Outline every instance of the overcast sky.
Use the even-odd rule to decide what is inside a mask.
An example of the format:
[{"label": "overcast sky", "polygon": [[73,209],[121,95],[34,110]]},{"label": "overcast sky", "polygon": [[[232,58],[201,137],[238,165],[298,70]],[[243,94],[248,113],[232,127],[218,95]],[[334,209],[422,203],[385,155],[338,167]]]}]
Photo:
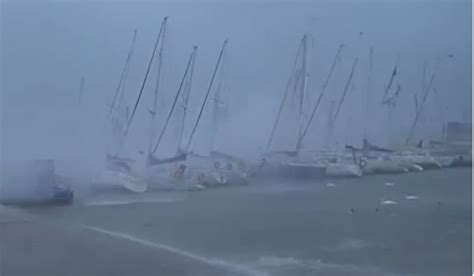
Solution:
[{"label": "overcast sky", "polygon": [[[418,136],[439,136],[442,120],[470,120],[471,90],[471,1],[313,1],[309,2],[237,1],[203,2],[139,1],[23,1],[3,0],[2,5],[1,75],[2,151],[6,154],[28,154],[36,156],[54,156],[75,153],[103,155],[103,127],[107,104],[111,101],[130,43],[134,28],[139,31],[126,91],[127,103],[131,104],[135,99],[163,17],[169,16],[166,38],[163,73],[164,78],[160,104],[162,114],[166,114],[172,95],[176,91],[193,44],[199,45],[191,100],[194,117],[202,100],[223,40],[229,38],[228,57],[229,86],[231,90],[231,117],[220,129],[219,144],[240,143],[231,146],[234,150],[253,152],[262,148],[268,137],[291,67],[301,36],[306,33],[311,36],[310,75],[308,86],[308,107],[314,103],[338,46],[341,42],[347,46],[335,71],[305,145],[314,148],[323,135],[327,110],[331,100],[338,100],[354,59],[359,57],[359,63],[336,129],[340,142],[360,143],[367,121],[369,136],[381,143],[390,135],[396,136],[393,143],[402,143],[414,115],[413,93],[421,93],[423,64],[427,63],[427,74],[431,74],[438,63],[433,86],[438,94],[429,96]],[[147,110],[151,105],[154,77],[153,70],[131,132],[129,145],[144,146],[149,125]],[[396,82],[403,88],[399,100],[391,115],[379,103],[395,63],[400,67]],[[374,46],[374,69],[370,103],[370,116],[366,116],[364,109],[367,86],[369,49]],[[78,107],[77,100],[81,76],[86,79],[83,105]],[[207,140],[203,129],[197,136],[196,148]],[[286,137],[285,129],[280,129],[280,137]],[[393,125],[392,130],[386,127],[388,121]]]}]

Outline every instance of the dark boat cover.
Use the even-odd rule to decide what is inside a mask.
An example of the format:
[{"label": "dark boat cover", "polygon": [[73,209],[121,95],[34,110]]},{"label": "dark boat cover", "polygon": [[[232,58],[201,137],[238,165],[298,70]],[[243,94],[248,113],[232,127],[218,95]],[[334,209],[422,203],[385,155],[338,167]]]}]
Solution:
[{"label": "dark boat cover", "polygon": [[148,156],[148,161],[149,165],[153,166],[162,164],[171,163],[175,162],[182,161],[186,160],[187,156],[187,154],[185,153],[178,154],[178,155],[173,157],[167,158],[159,159],[152,154],[150,153]]}]

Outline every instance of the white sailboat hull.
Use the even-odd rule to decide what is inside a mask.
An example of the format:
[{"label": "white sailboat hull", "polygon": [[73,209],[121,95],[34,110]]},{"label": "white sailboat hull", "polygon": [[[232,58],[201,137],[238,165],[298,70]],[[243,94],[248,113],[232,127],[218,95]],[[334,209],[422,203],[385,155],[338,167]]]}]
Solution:
[{"label": "white sailboat hull", "polygon": [[389,159],[366,159],[365,162],[365,166],[363,166],[363,174],[368,174],[391,173],[405,173],[410,171],[410,169],[406,166],[399,162],[394,161]]},{"label": "white sailboat hull", "polygon": [[138,193],[142,193],[147,190],[148,186],[145,180],[141,177],[137,176],[127,173],[115,171],[108,170],[104,170],[97,181],[95,183],[97,188],[115,188],[122,187],[132,192]]},{"label": "white sailboat hull", "polygon": [[432,157],[428,155],[424,154],[404,154],[402,155],[395,155],[391,158],[396,161],[403,163],[408,163],[418,165],[422,167],[424,169],[437,169],[442,167],[443,166]]},{"label": "white sailboat hull", "polygon": [[328,163],[326,167],[325,173],[327,176],[346,177],[358,177],[362,176],[363,173],[359,166],[355,165],[356,164],[340,163]]}]

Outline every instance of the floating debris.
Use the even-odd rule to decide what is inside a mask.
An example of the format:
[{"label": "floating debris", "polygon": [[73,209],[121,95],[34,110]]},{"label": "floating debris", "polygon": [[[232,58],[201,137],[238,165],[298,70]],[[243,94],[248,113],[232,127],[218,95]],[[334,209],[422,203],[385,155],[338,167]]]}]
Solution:
[{"label": "floating debris", "polygon": [[390,200],[384,200],[380,203],[383,205],[394,205],[398,204],[397,202]]},{"label": "floating debris", "polygon": [[200,190],[204,190],[207,188],[205,186],[201,184],[198,184],[194,187],[196,187],[196,189]]},{"label": "floating debris", "polygon": [[393,186],[396,184],[389,182],[385,182],[384,185],[387,186]]},{"label": "floating debris", "polygon": [[334,187],[337,185],[333,183],[327,183],[326,186],[329,187]]},{"label": "floating debris", "polygon": [[405,196],[405,199],[410,200],[415,200],[420,198],[417,196],[409,195],[411,196]]}]

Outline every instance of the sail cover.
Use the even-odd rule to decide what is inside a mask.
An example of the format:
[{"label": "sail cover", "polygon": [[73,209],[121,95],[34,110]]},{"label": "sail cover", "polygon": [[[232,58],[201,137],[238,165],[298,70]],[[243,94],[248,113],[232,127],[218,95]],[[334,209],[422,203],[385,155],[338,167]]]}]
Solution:
[{"label": "sail cover", "polygon": [[178,154],[178,155],[173,157],[160,159],[156,157],[152,154],[150,153],[148,157],[148,161],[149,165],[153,166],[156,165],[171,163],[175,162],[182,161],[186,160],[187,156],[187,154],[185,153]]}]

